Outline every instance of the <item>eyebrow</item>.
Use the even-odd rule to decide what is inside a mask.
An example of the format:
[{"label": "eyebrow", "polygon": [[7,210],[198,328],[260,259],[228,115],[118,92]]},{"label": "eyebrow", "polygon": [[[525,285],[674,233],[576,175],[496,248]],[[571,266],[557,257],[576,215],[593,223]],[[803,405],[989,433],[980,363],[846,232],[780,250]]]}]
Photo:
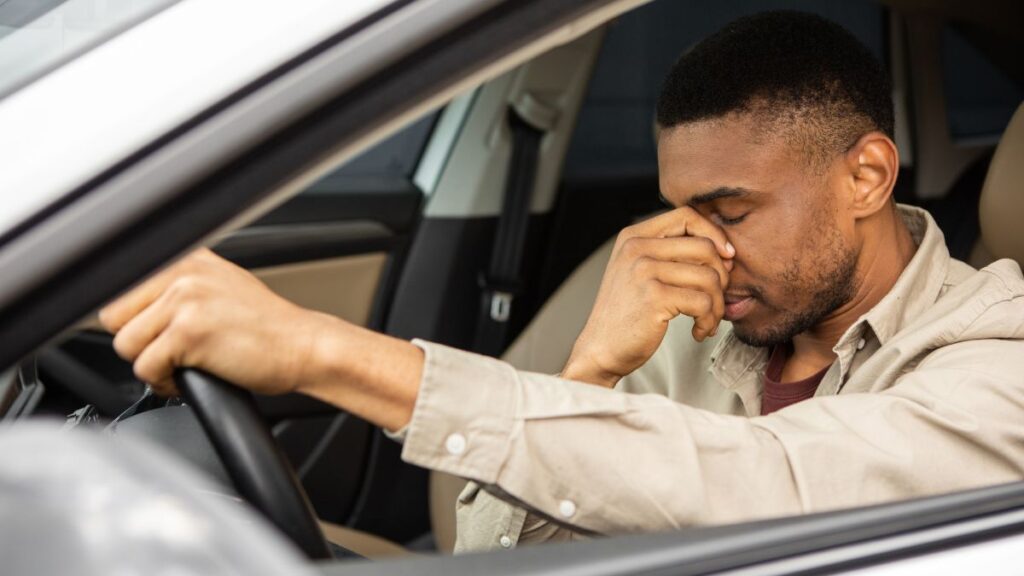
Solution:
[{"label": "eyebrow", "polygon": [[715,201],[723,198],[744,197],[754,192],[744,188],[724,187],[720,187],[711,191],[695,195],[686,202],[688,206],[693,207]]}]

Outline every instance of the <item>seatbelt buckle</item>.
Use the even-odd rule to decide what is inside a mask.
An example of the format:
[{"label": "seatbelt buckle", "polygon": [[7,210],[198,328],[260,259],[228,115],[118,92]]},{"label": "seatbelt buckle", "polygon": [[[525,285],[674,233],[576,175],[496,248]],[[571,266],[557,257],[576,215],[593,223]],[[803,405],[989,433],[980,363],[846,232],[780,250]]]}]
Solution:
[{"label": "seatbelt buckle", "polygon": [[507,322],[510,316],[512,302],[514,295],[509,292],[496,290],[491,292],[489,311],[490,317],[493,321],[501,323]]},{"label": "seatbelt buckle", "polygon": [[484,309],[481,314],[489,318],[494,322],[503,323],[507,322],[510,318],[513,301],[520,290],[520,286],[514,282],[505,281],[499,278],[491,277],[481,271],[478,277],[478,284],[482,291]]}]

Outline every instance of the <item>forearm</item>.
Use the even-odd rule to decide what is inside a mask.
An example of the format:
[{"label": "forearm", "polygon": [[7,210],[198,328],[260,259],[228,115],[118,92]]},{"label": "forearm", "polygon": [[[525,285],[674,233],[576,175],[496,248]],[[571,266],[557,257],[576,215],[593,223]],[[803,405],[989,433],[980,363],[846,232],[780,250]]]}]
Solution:
[{"label": "forearm", "polygon": [[394,431],[403,427],[410,421],[420,383],[424,361],[423,351],[411,343],[349,324],[332,318],[316,339],[298,385],[297,391],[338,407],[386,429]]}]

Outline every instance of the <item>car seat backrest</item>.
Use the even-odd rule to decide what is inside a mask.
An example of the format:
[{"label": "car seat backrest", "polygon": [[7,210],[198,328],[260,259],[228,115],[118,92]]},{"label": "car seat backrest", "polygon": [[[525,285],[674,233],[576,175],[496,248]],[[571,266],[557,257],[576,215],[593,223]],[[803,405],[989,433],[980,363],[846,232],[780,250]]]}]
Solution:
[{"label": "car seat backrest", "polygon": [[981,237],[972,254],[970,263],[978,268],[1000,258],[1011,258],[1024,265],[1024,102],[1015,112],[1000,141],[991,161],[981,195],[979,206]]},{"label": "car seat backrest", "polygon": [[[577,337],[585,324],[596,297],[605,268],[610,258],[614,243],[614,239],[608,241],[578,266],[546,302],[534,318],[501,358],[521,370],[553,374],[561,371],[568,358]],[[450,552],[453,548],[456,534],[455,517],[455,501],[466,483],[464,479],[434,471],[430,477],[430,513],[434,537],[439,551]]]},{"label": "car seat backrest", "polygon": [[614,238],[607,241],[578,266],[543,305],[530,323],[508,348],[501,358],[521,370],[552,374],[559,373],[568,359],[576,339],[582,330],[589,316],[614,245]]}]

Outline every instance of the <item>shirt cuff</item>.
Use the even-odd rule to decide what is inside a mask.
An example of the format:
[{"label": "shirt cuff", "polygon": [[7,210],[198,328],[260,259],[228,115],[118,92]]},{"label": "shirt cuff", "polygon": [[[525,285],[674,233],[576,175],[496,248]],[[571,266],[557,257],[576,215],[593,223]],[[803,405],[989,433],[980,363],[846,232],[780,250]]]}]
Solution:
[{"label": "shirt cuff", "polygon": [[423,350],[425,358],[421,382],[411,420],[406,428],[402,458],[407,462],[423,467],[446,472],[485,484],[495,484],[509,449],[509,440],[518,406],[516,387],[518,375],[512,367],[493,359],[416,339],[412,343]]}]

